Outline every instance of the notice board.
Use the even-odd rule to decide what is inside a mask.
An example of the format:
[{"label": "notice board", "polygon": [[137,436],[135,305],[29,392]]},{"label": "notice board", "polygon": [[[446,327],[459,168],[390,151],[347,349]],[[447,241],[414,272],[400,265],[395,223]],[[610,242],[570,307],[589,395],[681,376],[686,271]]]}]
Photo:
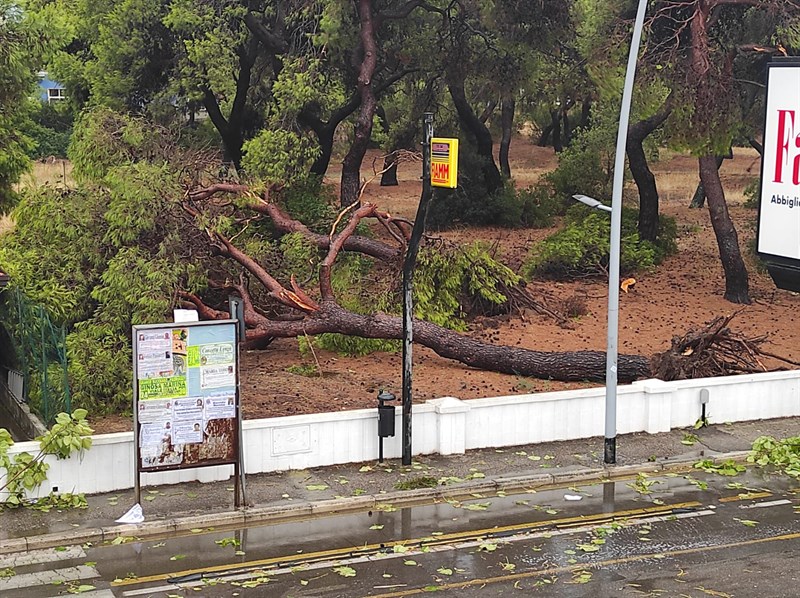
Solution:
[{"label": "notice board", "polygon": [[237,491],[239,486],[241,422],[238,387],[237,320],[140,325],[133,327],[133,362],[134,384],[133,403],[137,502],[139,498],[139,474],[144,473],[227,464],[233,464]]}]

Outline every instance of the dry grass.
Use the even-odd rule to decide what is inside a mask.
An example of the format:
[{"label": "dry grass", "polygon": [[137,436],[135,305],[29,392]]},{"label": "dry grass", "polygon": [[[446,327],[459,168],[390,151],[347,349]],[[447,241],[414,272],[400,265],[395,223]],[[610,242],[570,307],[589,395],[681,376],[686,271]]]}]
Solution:
[{"label": "dry grass", "polygon": [[15,225],[15,222],[13,218],[10,214],[0,214],[0,236],[4,235],[14,229]]},{"label": "dry grass", "polygon": [[34,189],[45,185],[49,185],[55,187],[67,187],[74,186],[74,181],[71,175],[72,169],[71,163],[67,160],[56,159],[51,161],[37,161],[33,163],[30,171],[23,176],[18,186],[19,189]]},{"label": "dry grass", "polygon": [[[699,181],[697,159],[687,154],[670,150],[661,150],[659,162],[652,163],[651,167],[656,177],[660,200],[664,204],[675,203],[688,206]],[[731,204],[739,204],[745,201],[744,190],[750,182],[759,177],[760,159],[756,151],[748,147],[733,148],[734,160],[724,160],[720,172],[727,201]]]}]

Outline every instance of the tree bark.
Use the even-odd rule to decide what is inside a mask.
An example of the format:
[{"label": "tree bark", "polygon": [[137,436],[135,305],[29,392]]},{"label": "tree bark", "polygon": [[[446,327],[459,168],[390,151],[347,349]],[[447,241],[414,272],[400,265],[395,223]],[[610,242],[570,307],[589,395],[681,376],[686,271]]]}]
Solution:
[{"label": "tree bark", "polygon": [[298,115],[298,122],[302,125],[311,129],[316,136],[320,149],[320,153],[312,165],[310,173],[321,177],[325,175],[329,165],[333,150],[335,131],[340,123],[359,107],[360,98],[358,94],[353,94],[345,103],[334,111],[326,123],[316,114],[314,106],[304,106]]},{"label": "tree bark", "polygon": [[671,102],[669,98],[662,109],[657,113],[649,118],[635,123],[629,127],[627,139],[626,151],[629,162],[629,166],[639,193],[639,207],[638,230],[640,239],[656,243],[659,226],[659,197],[655,177],[649,167],[643,145],[645,138],[662,125],[671,112]]},{"label": "tree bark", "polygon": [[[705,204],[706,196],[705,188],[702,181],[699,181],[689,206],[691,208],[703,208]],[[719,170],[725,158],[724,156],[715,156],[717,170]]]},{"label": "tree bark", "polygon": [[250,86],[252,72],[259,44],[256,38],[252,37],[248,42],[237,50],[239,61],[239,70],[236,82],[236,91],[230,113],[227,118],[223,115],[213,90],[207,86],[203,87],[203,104],[207,111],[209,118],[219,133],[223,143],[225,159],[239,168],[241,164],[245,122],[247,97]]},{"label": "tree bark", "polygon": [[356,121],[354,139],[343,161],[340,195],[340,202],[343,207],[351,205],[359,199],[361,185],[360,168],[370,140],[377,103],[373,88],[373,77],[377,63],[377,44],[375,38],[375,25],[373,20],[371,0],[359,0],[358,5],[362,59],[357,84],[360,100],[360,110]]},{"label": "tree bark", "polygon": [[552,144],[555,152],[560,153],[564,148],[561,133],[561,115],[560,110],[551,110],[550,115],[551,115],[552,137]]},{"label": "tree bark", "polygon": [[[528,377],[565,381],[601,381],[605,379],[606,356],[603,351],[544,352],[487,343],[468,337],[426,321],[414,320],[414,341],[431,349],[440,356],[477,369]],[[262,320],[257,328],[248,330],[247,341],[254,342],[262,338],[286,338],[327,333],[337,333],[365,338],[402,339],[402,318],[379,313],[364,315],[350,312],[333,301],[324,301],[318,310],[299,321]],[[649,359],[643,356],[618,355],[618,378],[622,383],[650,376]],[[228,314],[204,307],[200,309],[204,317],[229,318]]]},{"label": "tree bark", "polygon": [[553,130],[553,124],[551,123],[544,127],[541,133],[537,142],[537,146],[542,147],[548,146],[547,145]]},{"label": "tree bark", "polygon": [[588,128],[590,123],[592,102],[591,96],[584,99],[582,103],[581,116],[579,126],[579,128],[584,129]]},{"label": "tree bark", "polygon": [[726,288],[724,298],[734,303],[743,304],[750,304],[748,273],[741,255],[736,229],[730,217],[725,198],[724,192],[716,165],[716,156],[707,155],[699,158],[700,177],[706,192],[709,211],[718,246],[725,275]]},{"label": "tree bark", "polygon": [[564,145],[569,146],[571,142],[572,138],[572,132],[571,123],[569,119],[569,107],[565,106],[562,112],[563,128],[563,132],[562,136]]},{"label": "tree bark", "polygon": [[501,118],[502,134],[500,146],[499,158],[502,172],[506,179],[511,179],[511,171],[509,159],[509,152],[512,139],[515,105],[514,97],[508,96],[502,100],[501,111]]},{"label": "tree bark", "polygon": [[476,152],[482,160],[482,173],[487,190],[490,194],[503,186],[502,177],[494,161],[493,148],[493,142],[491,133],[484,123],[482,123],[471,107],[466,97],[463,74],[450,72],[448,78],[448,87],[462,127],[476,140]]},{"label": "tree bark", "polygon": [[[396,150],[401,148],[395,147],[385,156],[381,174],[380,186],[398,186],[397,171]],[[386,113],[382,106],[379,105],[376,110],[376,115],[379,117],[383,133],[388,136],[390,131],[390,127]]]}]

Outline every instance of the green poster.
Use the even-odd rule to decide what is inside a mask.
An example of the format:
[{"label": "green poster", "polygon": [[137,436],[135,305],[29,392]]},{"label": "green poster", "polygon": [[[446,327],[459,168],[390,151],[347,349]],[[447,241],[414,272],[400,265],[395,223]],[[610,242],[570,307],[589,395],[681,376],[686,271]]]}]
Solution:
[{"label": "green poster", "polygon": [[188,348],[188,367],[200,367],[200,346],[196,345],[190,345]]},{"label": "green poster", "polygon": [[186,376],[175,376],[164,378],[152,378],[139,380],[139,400],[158,399],[167,399],[187,396],[188,392],[187,387],[187,380]]}]

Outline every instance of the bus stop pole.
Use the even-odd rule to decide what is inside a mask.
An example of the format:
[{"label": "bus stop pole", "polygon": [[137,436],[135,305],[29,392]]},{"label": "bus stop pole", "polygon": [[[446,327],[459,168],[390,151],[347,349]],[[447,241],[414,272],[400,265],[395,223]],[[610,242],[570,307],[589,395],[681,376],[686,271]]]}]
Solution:
[{"label": "bus stop pole", "polygon": [[425,112],[423,116],[423,152],[422,193],[404,261],[402,282],[403,292],[403,343],[402,360],[403,364],[402,375],[402,465],[410,465],[412,457],[412,366],[413,320],[413,277],[419,246],[424,230],[428,207],[432,195],[431,178],[431,140],[433,136],[433,114]]}]

